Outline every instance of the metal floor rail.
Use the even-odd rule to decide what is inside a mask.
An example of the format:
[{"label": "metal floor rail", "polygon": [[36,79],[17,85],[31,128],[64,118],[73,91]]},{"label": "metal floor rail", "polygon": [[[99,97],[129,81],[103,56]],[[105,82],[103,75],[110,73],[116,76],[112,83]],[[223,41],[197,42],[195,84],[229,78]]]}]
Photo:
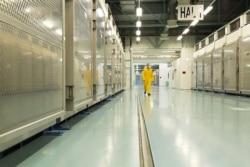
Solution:
[{"label": "metal floor rail", "polygon": [[137,93],[137,102],[138,120],[138,128],[139,138],[139,142],[140,148],[139,146],[140,154],[140,166],[143,167],[153,167],[155,166],[154,163],[149,140],[147,130],[143,113],[141,102],[139,95]]}]

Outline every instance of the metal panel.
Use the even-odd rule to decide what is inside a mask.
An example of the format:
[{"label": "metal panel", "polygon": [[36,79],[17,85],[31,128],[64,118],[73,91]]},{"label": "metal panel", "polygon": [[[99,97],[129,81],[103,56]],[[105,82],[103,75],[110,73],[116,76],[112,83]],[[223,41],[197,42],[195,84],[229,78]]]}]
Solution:
[{"label": "metal panel", "polygon": [[54,44],[61,47],[62,35],[62,10],[61,8],[63,3],[59,0],[49,0],[45,2],[41,0],[34,1],[26,0],[19,1],[15,0],[1,0],[0,5],[0,20],[7,23],[24,30],[32,34],[35,34],[44,40]]},{"label": "metal panel", "polygon": [[241,28],[227,35],[227,43],[232,43],[238,40],[241,35],[241,31],[242,33]]},{"label": "metal panel", "polygon": [[244,38],[249,36],[250,23],[249,25],[249,23],[247,24],[243,27],[242,28],[242,37]]},{"label": "metal panel", "polygon": [[79,105],[79,104],[84,102],[86,98],[91,98],[93,92],[92,91],[92,87],[93,83],[92,78],[92,66],[93,68],[92,59],[92,52],[91,47],[92,49],[91,41],[92,35],[91,18],[92,14],[90,9],[92,9],[92,2],[90,1],[75,0],[74,3],[75,7],[74,14],[74,65],[74,87],[75,97],[74,101],[75,105]]},{"label": "metal panel", "polygon": [[247,38],[241,39],[239,45],[239,91],[242,91],[240,92],[250,94],[250,59],[250,47],[249,49],[250,43],[250,37],[245,37]]},{"label": "metal panel", "polygon": [[197,60],[197,79],[196,81],[197,89],[203,89],[204,87],[204,71],[203,58],[205,54],[205,48],[203,48],[198,51]]},{"label": "metal panel", "polygon": [[212,80],[212,64],[211,62],[212,58],[212,54],[210,53],[208,53],[204,55],[204,88],[207,89],[211,89],[212,87],[211,78]]},{"label": "metal panel", "polygon": [[226,44],[226,37],[225,36],[221,38],[217,40],[216,40],[214,45],[215,49],[218,49],[224,47],[222,46]]},{"label": "metal panel", "polygon": [[197,59],[197,79],[196,84],[198,89],[203,89],[203,56],[198,56]]},{"label": "metal panel", "polygon": [[92,28],[91,24],[92,18],[92,10],[93,6],[92,1],[70,0],[66,2],[66,63],[66,81],[68,93],[67,94],[67,103],[66,103],[68,111],[79,111],[82,109],[87,107],[88,103],[91,103],[93,95],[93,74],[92,69],[93,65],[92,60],[92,41],[91,43],[92,35]]},{"label": "metal panel", "polygon": [[[107,75],[105,76],[107,91],[107,95],[111,95],[113,90],[113,84],[114,78],[113,76],[114,72],[113,59],[115,52],[115,39],[114,35],[116,31],[114,30],[113,19],[112,15],[110,14],[109,13],[108,18],[106,25],[106,29],[105,44],[105,56],[107,63],[106,67],[106,71]],[[107,10],[109,10],[108,7],[107,5]]]},{"label": "metal panel", "polygon": [[120,89],[120,57],[121,53],[119,45],[119,41],[117,39],[116,44],[116,49],[117,47],[116,51],[115,60],[114,59],[115,63],[114,61],[115,71],[115,76],[114,74],[115,78],[115,92],[118,92]]},{"label": "metal panel", "polygon": [[107,89],[107,94],[110,95],[112,91],[112,51],[113,53],[112,44],[112,36],[111,38],[108,34],[105,39],[106,40],[105,44],[106,42],[105,49],[105,56],[107,60],[106,71],[107,75],[105,77],[105,81]]},{"label": "metal panel", "polygon": [[[15,135],[18,136],[18,131],[22,129],[28,134],[30,133],[25,128],[35,129],[37,123],[42,127],[47,128],[43,124],[48,119],[52,118],[47,117],[63,111],[63,79],[62,28],[62,0],[32,1],[28,0],[16,1],[2,0],[0,3],[0,84],[0,136],[11,135],[13,129],[18,128]],[[8,141],[12,141],[12,137],[8,137]],[[12,144],[20,140],[15,140]],[[26,138],[30,135],[27,135],[23,138]],[[0,150],[6,146],[0,148]]]},{"label": "metal panel", "polygon": [[237,50],[236,43],[233,43],[224,47],[224,60],[223,58],[224,64],[224,89],[227,91],[237,91],[237,66],[238,68],[237,61],[238,63],[237,56]]},{"label": "metal panel", "polygon": [[197,71],[197,59],[195,58],[193,59],[192,68],[192,89],[196,89],[197,88],[196,85],[196,81],[197,73],[196,75]]},{"label": "metal panel", "polygon": [[213,75],[212,79],[213,85],[213,89],[215,90],[219,90],[219,91],[223,90],[223,81],[222,83],[223,79],[222,74],[223,69],[221,68],[223,68],[222,63],[223,63],[222,60],[223,55],[222,51],[222,47],[221,49],[214,50],[213,53],[212,66],[213,66],[212,70]]},{"label": "metal panel", "polygon": [[104,10],[106,10],[102,8],[101,2],[98,1],[96,9],[96,31],[97,34],[96,39],[97,37],[96,44],[96,69],[97,71],[96,82],[97,88],[96,86],[97,92],[97,96],[104,95],[105,93],[104,73],[104,51],[105,33],[105,19]]}]

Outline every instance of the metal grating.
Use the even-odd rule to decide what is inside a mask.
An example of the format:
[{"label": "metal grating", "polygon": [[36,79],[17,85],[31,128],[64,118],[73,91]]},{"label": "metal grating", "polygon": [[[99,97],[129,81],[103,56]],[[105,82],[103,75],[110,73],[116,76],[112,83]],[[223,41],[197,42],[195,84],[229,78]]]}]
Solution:
[{"label": "metal grating", "polygon": [[[47,1],[37,0],[33,1],[27,0],[20,1],[14,0],[1,0],[0,5],[0,75],[0,134],[34,121],[45,116],[63,110],[63,85],[62,74],[63,68],[62,64],[63,60],[62,53],[62,43],[61,36],[55,33],[55,29],[62,29],[62,2],[58,0],[45,0]],[[49,18],[58,26],[50,29],[45,26],[43,22],[45,18]],[[53,36],[59,45],[53,45],[49,39]],[[42,33],[50,37],[46,40],[39,35]],[[5,17],[12,18],[9,22],[3,21]],[[30,27],[31,32],[27,31],[26,26]],[[31,8],[29,13],[26,11],[29,6]]]},{"label": "metal grating", "polygon": [[74,58],[74,94],[75,92],[74,104],[77,105],[82,103],[93,96],[92,82],[92,66],[93,68],[92,59],[92,53],[91,48],[92,44],[91,37],[92,39],[91,32],[91,11],[88,11],[93,8],[92,5],[93,5],[92,1],[88,1],[76,0],[73,2],[75,7],[73,13],[74,11],[74,17],[75,21],[74,30],[76,40],[74,42],[74,49],[75,53]]},{"label": "metal grating", "polygon": [[104,45],[105,27],[104,22],[105,24],[105,17],[101,14],[100,13],[103,13],[104,15],[104,12],[99,3],[97,3],[97,10],[99,10],[99,14],[98,12],[96,16],[97,16],[96,21],[96,36],[97,34],[96,38],[97,42],[96,59],[97,67],[96,65],[97,71],[97,75],[96,79],[97,83],[97,95],[101,95],[105,93],[104,74]]},{"label": "metal grating", "polygon": [[38,32],[46,36],[47,38],[54,39],[62,41],[62,4],[61,0],[33,0],[35,1],[27,0],[1,0],[0,3],[0,20],[5,18],[5,17],[9,19],[10,18],[14,20],[15,21],[9,21],[9,25],[10,24],[16,24],[17,27],[23,29],[27,31],[29,31],[21,27],[18,26],[22,25],[28,27],[35,32]]}]

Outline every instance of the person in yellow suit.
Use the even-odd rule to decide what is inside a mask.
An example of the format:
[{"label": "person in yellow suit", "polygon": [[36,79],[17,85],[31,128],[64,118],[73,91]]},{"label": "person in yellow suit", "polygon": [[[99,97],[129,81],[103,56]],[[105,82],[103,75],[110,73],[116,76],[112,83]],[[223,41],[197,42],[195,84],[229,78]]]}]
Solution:
[{"label": "person in yellow suit", "polygon": [[150,67],[148,63],[147,64],[142,73],[142,77],[144,84],[144,94],[148,94],[150,97],[151,93],[151,84],[154,80],[153,73],[153,71]]}]

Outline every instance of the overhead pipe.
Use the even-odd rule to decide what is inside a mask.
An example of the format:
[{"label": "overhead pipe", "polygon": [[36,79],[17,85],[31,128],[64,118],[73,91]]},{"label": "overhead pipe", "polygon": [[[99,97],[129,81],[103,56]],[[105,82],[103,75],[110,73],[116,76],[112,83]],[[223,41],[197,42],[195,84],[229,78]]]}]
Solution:
[{"label": "overhead pipe", "polygon": [[167,18],[167,27],[170,28],[174,28],[178,27],[177,22],[177,12],[176,14],[177,10],[176,11],[177,4],[177,0],[170,0],[168,3]]},{"label": "overhead pipe", "polygon": [[188,5],[190,4],[190,0],[166,0],[167,16],[167,24],[165,28],[162,33],[160,38],[164,40],[167,39],[168,39],[168,29],[170,28],[174,28],[178,27],[177,22],[177,5]]}]

